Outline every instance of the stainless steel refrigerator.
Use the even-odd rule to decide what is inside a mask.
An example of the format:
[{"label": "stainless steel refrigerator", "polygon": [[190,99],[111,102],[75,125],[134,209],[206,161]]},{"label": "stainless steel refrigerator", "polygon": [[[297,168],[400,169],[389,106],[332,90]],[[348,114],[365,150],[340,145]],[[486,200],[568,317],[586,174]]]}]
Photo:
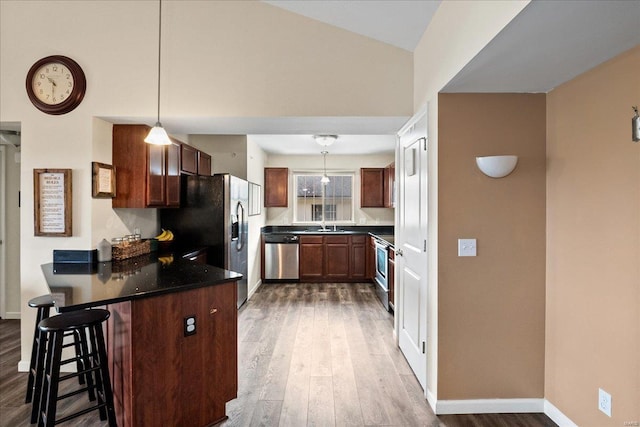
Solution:
[{"label": "stainless steel refrigerator", "polygon": [[228,174],[217,174],[212,176],[183,176],[181,184],[181,207],[177,209],[162,209],[160,215],[161,227],[173,231],[177,239],[176,244],[186,249],[202,246],[207,248],[207,263],[225,269],[240,273],[244,276],[238,283],[238,309],[247,299],[248,292],[247,277],[247,253],[248,223],[247,219],[248,195],[248,182]]}]

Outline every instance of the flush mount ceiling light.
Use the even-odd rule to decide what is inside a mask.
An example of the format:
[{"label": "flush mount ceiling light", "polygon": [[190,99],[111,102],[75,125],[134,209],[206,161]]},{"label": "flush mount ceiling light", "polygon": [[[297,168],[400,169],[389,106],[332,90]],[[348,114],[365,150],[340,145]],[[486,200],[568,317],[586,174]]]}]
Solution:
[{"label": "flush mount ceiling light", "polygon": [[316,142],[320,145],[324,147],[327,147],[331,145],[337,140],[338,136],[336,135],[314,135],[313,137]]},{"label": "flush mount ceiling light", "polygon": [[479,169],[486,175],[493,178],[501,178],[510,174],[515,168],[517,164],[518,157],[514,155],[502,155],[500,156],[494,156],[476,157],[476,163]]},{"label": "flush mount ceiling light", "polygon": [[160,119],[160,85],[161,53],[161,33],[162,11],[162,0],[159,0],[159,23],[158,30],[159,28],[158,45],[158,78],[157,101],[157,122],[144,140],[147,143],[155,145],[170,145],[171,141],[166,131],[162,126]]}]

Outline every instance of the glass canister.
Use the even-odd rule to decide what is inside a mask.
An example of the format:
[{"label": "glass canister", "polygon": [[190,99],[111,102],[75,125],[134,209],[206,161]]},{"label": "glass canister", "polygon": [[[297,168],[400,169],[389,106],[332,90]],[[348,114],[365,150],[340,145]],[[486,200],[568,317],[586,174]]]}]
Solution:
[{"label": "glass canister", "polygon": [[112,246],[106,239],[102,239],[97,245],[98,255],[98,262],[107,262],[112,260]]}]

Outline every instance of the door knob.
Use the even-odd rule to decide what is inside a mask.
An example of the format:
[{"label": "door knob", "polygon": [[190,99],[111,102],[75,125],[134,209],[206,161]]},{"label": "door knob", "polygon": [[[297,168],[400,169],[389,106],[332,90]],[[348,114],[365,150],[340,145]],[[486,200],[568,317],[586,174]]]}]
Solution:
[{"label": "door knob", "polygon": [[402,249],[398,249],[395,251],[396,255],[401,256],[403,256],[403,252]]}]

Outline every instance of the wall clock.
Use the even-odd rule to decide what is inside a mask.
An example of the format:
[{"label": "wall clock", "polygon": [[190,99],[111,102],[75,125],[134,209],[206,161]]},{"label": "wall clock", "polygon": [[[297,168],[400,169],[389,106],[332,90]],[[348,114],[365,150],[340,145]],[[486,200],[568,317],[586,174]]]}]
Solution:
[{"label": "wall clock", "polygon": [[32,65],[27,74],[26,81],[26,90],[29,98],[33,105],[41,111],[48,114],[57,115],[68,113],[77,107],[83,99],[86,91],[86,81],[83,69],[72,59],[58,54],[40,59]]}]

